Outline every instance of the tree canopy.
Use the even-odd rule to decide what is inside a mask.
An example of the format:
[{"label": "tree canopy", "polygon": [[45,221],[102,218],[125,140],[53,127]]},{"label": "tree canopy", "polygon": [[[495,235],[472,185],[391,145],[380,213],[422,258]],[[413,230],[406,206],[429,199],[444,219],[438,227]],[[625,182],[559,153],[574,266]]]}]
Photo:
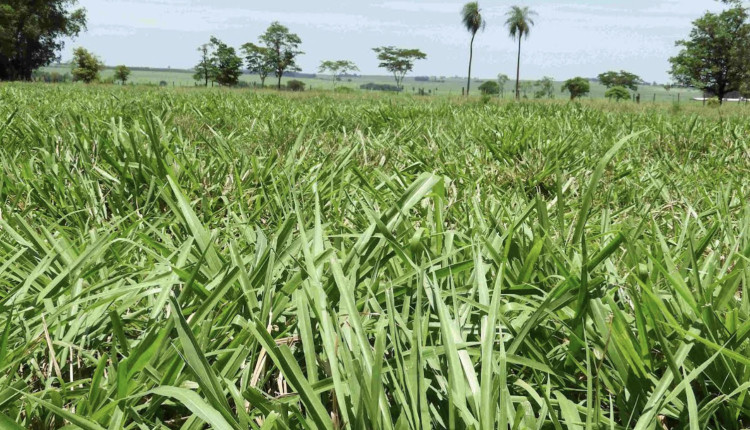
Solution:
[{"label": "tree canopy", "polygon": [[721,103],[728,92],[739,90],[750,78],[750,26],[746,9],[738,4],[733,7],[718,14],[708,12],[694,22],[689,39],[677,41],[676,45],[682,47],[677,56],[670,58],[672,75],[677,83],[698,88],[716,95]]},{"label": "tree canopy", "polygon": [[601,83],[608,88],[618,87],[624,87],[634,91],[638,91],[638,84],[642,82],[642,80],[639,76],[629,72],[622,70],[619,72],[613,71],[609,71],[598,75],[598,78]]},{"label": "tree canopy", "polygon": [[119,65],[115,68],[114,75],[115,79],[119,81],[124,85],[127,81],[131,73],[131,71],[127,66],[123,65]]},{"label": "tree canopy", "polygon": [[49,64],[58,58],[58,53],[64,46],[64,38],[77,36],[86,26],[86,14],[83,8],[75,8],[78,0],[1,0],[0,5],[0,80],[30,80],[34,70]]},{"label": "tree canopy", "polygon": [[554,78],[546,76],[541,79],[535,82],[534,86],[538,89],[534,94],[535,98],[554,98]]},{"label": "tree canopy", "polygon": [[195,72],[193,77],[197,81],[202,81],[206,87],[213,77],[215,73],[215,68],[214,59],[212,53],[212,44],[203,44],[197,49],[201,56],[200,62],[194,68]]},{"label": "tree canopy", "polygon": [[238,84],[241,72],[242,60],[236,54],[235,49],[215,37],[211,37],[211,44],[213,47],[213,56],[214,78],[217,83],[223,86],[234,86]]},{"label": "tree canopy", "polygon": [[90,83],[99,80],[99,72],[105,67],[102,63],[95,55],[84,48],[80,47],[74,50],[73,55],[73,63],[72,76],[75,81],[81,81],[85,83]]},{"label": "tree canopy", "polygon": [[245,57],[246,66],[249,72],[258,75],[261,81],[261,86],[265,86],[265,80],[269,74],[273,73],[274,67],[270,54],[270,50],[268,48],[252,43],[247,43],[242,45],[241,49]]},{"label": "tree canopy", "polygon": [[398,48],[391,46],[372,48],[377,54],[377,58],[380,62],[378,67],[384,68],[393,74],[396,84],[399,89],[403,88],[402,84],[405,76],[408,72],[412,71],[416,60],[426,59],[427,55],[418,49],[412,49]]},{"label": "tree canopy", "polygon": [[580,97],[584,96],[590,92],[590,84],[588,80],[582,77],[575,77],[564,82],[561,91],[563,92],[568,91],[570,95],[570,101]]},{"label": "tree canopy", "polygon": [[500,93],[500,85],[495,81],[486,81],[479,86],[479,89],[482,94],[489,95],[496,95]]},{"label": "tree canopy", "polygon": [[278,22],[273,22],[269,27],[264,34],[260,36],[260,40],[268,50],[268,61],[272,65],[273,71],[278,80],[278,89],[281,89],[281,79],[285,72],[301,70],[296,61],[296,57],[304,53],[298,48],[302,41],[298,35],[290,32],[288,28],[282,25]]},{"label": "tree canopy", "polygon": [[626,87],[622,86],[615,86],[608,89],[605,93],[605,97],[608,99],[617,101],[630,99],[631,97],[630,93]]},{"label": "tree canopy", "polygon": [[332,75],[333,79],[333,83],[334,89],[337,83],[341,76],[349,72],[359,71],[359,69],[354,62],[347,60],[330,60],[326,61],[322,61],[319,67],[319,73],[324,73],[328,72]]}]

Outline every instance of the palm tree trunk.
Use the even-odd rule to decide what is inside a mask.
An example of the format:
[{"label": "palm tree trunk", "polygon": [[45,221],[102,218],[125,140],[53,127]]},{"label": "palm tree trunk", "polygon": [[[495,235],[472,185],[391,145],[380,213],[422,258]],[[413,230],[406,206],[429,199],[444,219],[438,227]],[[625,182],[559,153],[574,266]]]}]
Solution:
[{"label": "palm tree trunk", "polygon": [[467,98],[469,96],[471,79],[471,73],[473,57],[473,44],[476,33],[473,33],[472,36],[470,44],[470,55],[468,72],[467,89],[466,94]]},{"label": "palm tree trunk", "polygon": [[517,65],[516,86],[516,100],[520,100],[520,62],[521,48],[521,44],[522,34],[519,34],[519,43],[518,50]]}]

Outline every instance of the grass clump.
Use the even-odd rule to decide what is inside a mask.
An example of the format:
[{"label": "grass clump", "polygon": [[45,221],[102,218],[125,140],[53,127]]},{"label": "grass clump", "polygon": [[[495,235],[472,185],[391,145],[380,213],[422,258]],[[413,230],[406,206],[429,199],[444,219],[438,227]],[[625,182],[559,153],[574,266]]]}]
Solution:
[{"label": "grass clump", "polygon": [[737,429],[750,426],[750,301],[745,293],[750,275],[749,123],[741,111],[718,118],[662,109],[609,111],[599,105],[549,103],[485,104],[413,100],[405,96],[355,98],[127,88],[92,88],[15,85],[0,87],[0,422],[8,428],[60,428],[69,425],[87,429],[408,428],[694,428]]}]

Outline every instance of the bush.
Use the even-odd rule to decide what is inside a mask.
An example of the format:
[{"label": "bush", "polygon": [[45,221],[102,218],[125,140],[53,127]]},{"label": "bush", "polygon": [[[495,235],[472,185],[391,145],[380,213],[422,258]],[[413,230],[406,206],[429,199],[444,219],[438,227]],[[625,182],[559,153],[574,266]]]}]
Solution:
[{"label": "bush", "polygon": [[722,104],[719,101],[718,97],[715,97],[708,99],[706,105],[709,107],[718,107]]},{"label": "bush", "polygon": [[295,80],[294,79],[287,82],[287,89],[294,92],[301,92],[305,90],[306,83],[302,82],[303,81]]},{"label": "bush", "polygon": [[168,86],[168,83],[167,82],[162,80],[163,81],[160,81],[159,85],[160,87],[164,87]]},{"label": "bush", "polygon": [[611,100],[614,99],[615,101],[626,100],[631,98],[630,91],[629,93],[628,89],[622,86],[616,86],[609,89],[605,92],[605,97]]},{"label": "bush", "polygon": [[360,86],[360,89],[368,90],[381,91],[385,91],[400,92],[404,90],[394,85],[384,84],[368,83]]},{"label": "bush", "polygon": [[498,83],[494,81],[487,81],[483,83],[477,88],[485,95],[496,95],[500,93],[500,87]]},{"label": "bush", "polygon": [[353,88],[347,87],[337,87],[335,90],[336,93],[340,93],[347,94],[354,93],[355,90]]}]

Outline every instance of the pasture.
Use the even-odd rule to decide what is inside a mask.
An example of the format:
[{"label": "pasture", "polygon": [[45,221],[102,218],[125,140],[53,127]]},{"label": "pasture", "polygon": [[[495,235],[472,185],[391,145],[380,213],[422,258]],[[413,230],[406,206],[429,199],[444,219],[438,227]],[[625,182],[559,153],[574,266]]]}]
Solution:
[{"label": "pasture", "polygon": [[[181,87],[195,87],[196,82],[191,71],[177,69],[169,70],[152,70],[134,69],[129,82],[136,85],[159,85],[163,80],[168,86]],[[456,77],[435,77],[437,81],[425,82],[415,80],[415,76],[406,76],[404,83],[404,93],[413,94],[421,89],[426,92],[433,91],[429,95],[441,97],[448,96],[460,96],[462,90],[466,85],[466,78]],[[674,88],[668,91],[661,86],[641,85],[637,93],[641,93],[641,102],[645,104],[655,102],[662,103],[679,101],[689,103],[690,99],[703,95],[700,91],[689,88]],[[337,87],[347,87],[362,93],[370,91],[360,89],[361,85],[370,83],[391,85],[395,84],[393,77],[384,75],[364,75],[353,77],[346,77],[337,83]],[[324,91],[333,90],[332,76],[319,75],[314,78],[282,78],[282,86],[291,79],[296,79],[305,83],[308,89]],[[601,84],[592,81],[590,94],[585,99],[604,99],[607,88]],[[68,65],[43,67],[42,71],[63,74],[70,74],[71,69]],[[244,74],[240,76],[240,83],[260,86],[260,80],[256,75]],[[511,78],[505,85],[502,98],[512,100],[514,92],[514,82]],[[554,98],[567,101],[569,94],[561,91],[563,81],[557,81],[555,85]],[[480,95],[478,88],[481,83],[495,78],[488,77],[472,79],[472,95]],[[526,91],[521,93],[529,99],[534,99],[535,89],[533,80],[525,81],[520,83],[529,85]],[[109,68],[101,72],[102,80],[112,79],[114,75],[113,69]],[[269,87],[276,87],[276,77],[269,76],[264,84]]]},{"label": "pasture", "polygon": [[0,85],[0,425],[10,429],[261,429],[585,429],[740,429],[750,427],[750,203],[750,124],[745,106],[706,107],[666,104],[461,101],[447,97],[422,98],[404,95],[256,92],[241,90],[23,84]]}]

